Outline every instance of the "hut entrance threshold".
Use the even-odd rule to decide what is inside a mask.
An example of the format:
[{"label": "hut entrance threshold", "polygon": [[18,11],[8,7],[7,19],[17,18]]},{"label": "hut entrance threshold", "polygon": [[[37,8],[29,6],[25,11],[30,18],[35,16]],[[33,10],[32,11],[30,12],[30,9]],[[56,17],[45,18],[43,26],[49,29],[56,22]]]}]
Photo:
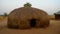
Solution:
[{"label": "hut entrance threshold", "polygon": [[36,23],[36,19],[31,19],[30,21],[30,25],[31,27],[35,27]]}]

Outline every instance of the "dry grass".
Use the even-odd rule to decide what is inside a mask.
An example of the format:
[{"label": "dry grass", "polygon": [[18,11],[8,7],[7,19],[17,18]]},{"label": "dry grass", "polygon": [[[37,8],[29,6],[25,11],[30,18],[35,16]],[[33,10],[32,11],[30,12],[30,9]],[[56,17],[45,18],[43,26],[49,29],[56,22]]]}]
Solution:
[{"label": "dry grass", "polygon": [[1,27],[5,27],[7,24],[7,17],[0,16],[0,29],[1,31]]},{"label": "dry grass", "polygon": [[51,20],[55,20],[55,15],[49,15],[49,17]]},{"label": "dry grass", "polygon": [[60,34],[60,20],[55,21],[57,20],[50,20],[50,26],[46,28],[36,28],[38,29],[35,28],[23,30],[17,29],[10,29],[4,26],[8,25],[7,24],[7,18],[5,18],[1,21],[0,22],[0,28],[1,26],[0,30],[0,34]]}]

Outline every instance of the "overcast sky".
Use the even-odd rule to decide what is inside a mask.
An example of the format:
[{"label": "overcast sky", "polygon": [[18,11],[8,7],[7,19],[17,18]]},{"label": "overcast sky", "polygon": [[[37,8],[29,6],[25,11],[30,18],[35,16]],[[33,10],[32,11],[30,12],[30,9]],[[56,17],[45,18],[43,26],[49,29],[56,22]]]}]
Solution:
[{"label": "overcast sky", "polygon": [[33,7],[44,10],[45,11],[49,14],[51,15],[52,14],[60,10],[60,0],[0,0],[0,15],[6,12],[7,13],[9,13],[14,9],[21,7],[23,7],[23,3],[24,5],[27,1],[28,2],[33,5],[31,6]]}]

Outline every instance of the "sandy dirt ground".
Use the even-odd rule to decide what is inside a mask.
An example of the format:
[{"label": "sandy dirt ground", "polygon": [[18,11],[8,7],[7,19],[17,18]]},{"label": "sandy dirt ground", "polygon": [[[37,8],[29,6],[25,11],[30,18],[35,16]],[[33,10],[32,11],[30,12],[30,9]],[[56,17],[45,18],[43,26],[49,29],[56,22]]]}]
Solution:
[{"label": "sandy dirt ground", "polygon": [[60,34],[60,20],[50,20],[50,26],[46,28],[33,28],[24,30],[16,29],[10,29],[6,27],[7,23],[7,20],[6,19],[2,19],[4,20],[0,21],[0,34]]}]

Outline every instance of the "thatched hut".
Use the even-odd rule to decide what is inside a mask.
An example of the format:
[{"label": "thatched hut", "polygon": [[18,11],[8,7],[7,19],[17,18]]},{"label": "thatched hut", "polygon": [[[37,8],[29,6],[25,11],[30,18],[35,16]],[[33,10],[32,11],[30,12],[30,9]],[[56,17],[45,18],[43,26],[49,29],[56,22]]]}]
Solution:
[{"label": "thatched hut", "polygon": [[22,8],[14,9],[8,16],[8,27],[12,28],[10,27],[15,28],[26,28],[37,27],[35,28],[40,27],[48,27],[49,25],[49,18],[48,14],[44,11],[36,8],[30,7],[20,7]]},{"label": "thatched hut", "polygon": [[60,11],[59,11],[55,13],[54,12],[55,18],[56,20],[60,20]]}]

